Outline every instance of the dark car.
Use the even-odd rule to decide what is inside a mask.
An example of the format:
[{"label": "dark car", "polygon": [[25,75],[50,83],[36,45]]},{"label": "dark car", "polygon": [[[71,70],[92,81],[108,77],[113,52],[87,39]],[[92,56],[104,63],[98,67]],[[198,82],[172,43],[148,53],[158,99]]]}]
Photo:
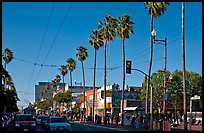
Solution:
[{"label": "dark car", "polygon": [[15,123],[15,131],[20,131],[18,130],[23,131],[28,131],[28,130],[32,131],[36,131],[36,124],[35,120],[31,114],[18,114],[17,116],[16,114]]},{"label": "dark car", "polygon": [[46,124],[47,120],[49,117],[50,116],[43,116],[41,120],[41,126],[44,128],[46,128]]}]

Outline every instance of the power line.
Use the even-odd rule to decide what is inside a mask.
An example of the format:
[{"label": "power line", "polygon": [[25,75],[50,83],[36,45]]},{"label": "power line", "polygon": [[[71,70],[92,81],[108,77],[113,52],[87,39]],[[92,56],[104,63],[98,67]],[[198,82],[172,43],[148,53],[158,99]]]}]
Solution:
[{"label": "power line", "polygon": [[[150,49],[149,48],[142,51],[141,52],[134,55],[128,58],[129,59],[134,58],[132,57],[137,57],[137,58],[145,55],[148,54]],[[197,23],[187,28],[188,30],[195,27],[196,26],[202,23],[200,22]],[[176,36],[181,34],[182,33],[178,33],[168,38],[170,39],[174,38]],[[102,76],[103,73],[101,72],[98,74],[101,76],[97,76],[97,78]],[[139,64],[150,62],[148,61],[144,61],[146,62],[136,63]],[[161,49],[161,47],[159,47],[155,50],[154,48],[154,52],[157,50]],[[191,32],[190,33],[198,31],[200,28]],[[171,43],[177,41],[178,39],[175,39],[177,40],[170,41]],[[117,66],[119,65],[115,65],[113,66],[121,67],[121,65]],[[136,59],[136,58],[132,60],[133,61],[137,60]],[[162,58],[158,59],[156,60],[162,60],[160,59]],[[170,43],[166,44],[169,45]],[[179,37],[180,40],[181,37]],[[93,77],[92,74],[91,76]],[[189,33],[188,31],[187,33]],[[118,62],[117,64],[119,64]]]},{"label": "power line", "polygon": [[[70,4],[65,16],[60,26],[54,39],[51,46],[50,47],[46,56],[43,62],[43,66],[45,62],[54,44],[58,36],[65,21],[67,17],[73,3],[72,1],[71,4]],[[39,71],[35,80],[34,81],[34,85],[35,83],[36,82],[41,71],[42,66]]]},{"label": "power line", "polygon": [[[60,66],[58,65],[42,64],[36,63],[28,61],[23,59],[18,59],[20,58],[13,57],[13,59],[20,61],[26,62],[27,63],[32,64],[36,66],[45,67],[45,66],[48,67],[55,67],[56,69],[56,67],[60,68]],[[107,70],[117,69],[115,68],[117,67],[113,67],[111,68],[107,68]],[[95,69],[91,67],[90,67],[83,67],[86,69]],[[96,68],[96,69],[100,70],[104,70],[104,68]],[[80,67],[76,67],[78,69],[82,69]]]},{"label": "power line", "polygon": [[53,2],[53,3],[50,14],[48,18],[48,22],[46,26],[45,31],[42,38],[40,45],[40,47],[38,51],[38,53],[36,58],[35,63],[33,66],[33,67],[30,78],[28,83],[28,87],[26,88],[29,88],[30,83],[31,85],[31,80],[33,76],[34,70],[37,63],[36,63],[38,59],[39,55],[41,51],[42,46],[45,39],[46,34],[48,29],[49,24],[51,20],[52,15],[54,10],[55,4],[55,2]]}]

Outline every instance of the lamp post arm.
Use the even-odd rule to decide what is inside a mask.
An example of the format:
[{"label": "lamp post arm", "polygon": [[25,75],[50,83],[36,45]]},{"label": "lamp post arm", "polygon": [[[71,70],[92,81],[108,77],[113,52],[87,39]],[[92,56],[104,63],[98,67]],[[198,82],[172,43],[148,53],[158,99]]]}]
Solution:
[{"label": "lamp post arm", "polygon": [[135,70],[140,72],[146,76],[147,77],[149,76],[144,72],[142,70],[136,69],[132,69],[130,70]]}]

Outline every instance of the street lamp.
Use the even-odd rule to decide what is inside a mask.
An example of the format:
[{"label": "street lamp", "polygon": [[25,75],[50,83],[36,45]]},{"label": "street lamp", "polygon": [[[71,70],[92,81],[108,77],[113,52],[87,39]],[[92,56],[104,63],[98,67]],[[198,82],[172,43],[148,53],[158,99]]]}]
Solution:
[{"label": "street lamp", "polygon": [[[167,39],[166,38],[163,40],[157,40],[155,39],[156,33],[156,32],[153,28],[153,31],[151,32],[152,38],[153,36],[154,43],[157,42],[164,42],[164,93],[163,108],[163,117],[164,115],[163,121],[163,123],[165,119],[165,115],[166,103],[166,98],[165,100],[166,92],[166,58],[167,60],[166,53],[166,47]],[[164,124],[163,128],[163,130],[165,126]]]}]

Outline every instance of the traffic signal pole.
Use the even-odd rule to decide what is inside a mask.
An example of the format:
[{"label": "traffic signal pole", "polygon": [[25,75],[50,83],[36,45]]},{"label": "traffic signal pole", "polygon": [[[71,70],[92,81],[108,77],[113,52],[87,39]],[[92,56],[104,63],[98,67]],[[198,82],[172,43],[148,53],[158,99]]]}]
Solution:
[{"label": "traffic signal pole", "polygon": [[[145,75],[145,76],[147,80],[148,75],[146,73],[141,70],[137,69],[131,69],[131,61],[126,61],[126,72],[127,74],[131,74],[131,70],[135,70]],[[153,121],[152,116],[152,91],[153,87],[152,89],[151,78],[150,81],[150,86],[151,90],[150,95],[151,99],[150,97],[150,128],[151,130],[153,126],[152,123],[152,119]],[[147,120],[146,123],[147,125]],[[148,87],[147,88],[148,90]],[[146,104],[147,106],[147,103]]]}]

